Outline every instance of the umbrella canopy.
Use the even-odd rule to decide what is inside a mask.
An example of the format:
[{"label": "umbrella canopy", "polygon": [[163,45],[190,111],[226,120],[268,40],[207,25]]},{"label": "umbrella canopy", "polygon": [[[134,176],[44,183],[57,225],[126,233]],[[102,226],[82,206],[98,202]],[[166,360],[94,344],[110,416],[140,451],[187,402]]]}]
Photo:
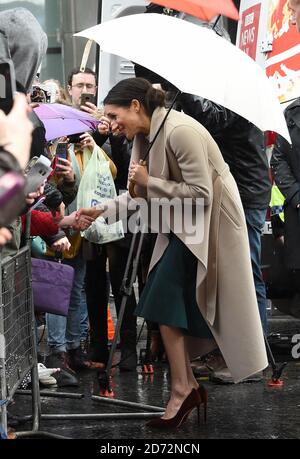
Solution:
[{"label": "umbrella canopy", "polygon": [[49,141],[61,137],[96,129],[98,122],[95,118],[84,112],[76,109],[72,107],[61,104],[53,103],[55,104],[41,104],[37,107],[34,110],[38,116],[43,122],[46,130],[46,140]]},{"label": "umbrella canopy", "polygon": [[226,16],[233,19],[238,20],[239,18],[239,14],[232,0],[153,0],[152,3],[153,3],[170,8],[192,15],[201,19],[208,22],[212,20],[218,14]]},{"label": "umbrella canopy", "polygon": [[101,50],[124,57],[145,67],[160,75],[182,91],[204,97],[235,112],[251,122],[263,131],[275,131],[290,141],[288,130],[282,109],[273,88],[264,72],[249,56],[226,40],[220,37],[211,30],[171,16],[152,13],[126,16],[106,22],[75,34],[95,41],[100,45]]}]

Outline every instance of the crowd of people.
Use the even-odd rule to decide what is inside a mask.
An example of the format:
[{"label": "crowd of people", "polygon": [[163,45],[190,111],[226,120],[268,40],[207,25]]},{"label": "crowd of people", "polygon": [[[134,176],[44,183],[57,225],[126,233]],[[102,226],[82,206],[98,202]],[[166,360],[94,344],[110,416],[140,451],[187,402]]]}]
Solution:
[{"label": "crowd of people", "polygon": [[[267,331],[266,292],[260,267],[261,234],[270,200],[271,187],[264,135],[257,127],[229,110],[201,97],[185,93],[178,96],[177,107],[166,117],[166,93],[173,90],[169,83],[139,67],[136,77],[121,81],[108,92],[101,109],[93,102],[83,102],[81,94],[97,95],[97,76],[93,70],[76,68],[70,72],[66,92],[57,80],[47,80],[42,85],[54,89],[56,103],[67,105],[90,115],[98,122],[95,131],[81,132],[74,143],[69,141],[68,133],[47,143],[45,139],[45,127],[34,111],[40,101],[30,99],[32,85],[47,47],[47,38],[38,22],[27,10],[21,8],[0,12],[0,49],[14,64],[18,91],[11,111],[5,114],[0,110],[0,177],[12,172],[25,179],[33,159],[45,154],[51,161],[53,171],[48,180],[27,196],[23,191],[13,220],[8,221],[0,230],[2,258],[15,255],[22,245],[26,216],[31,215],[31,236],[40,236],[47,244],[47,252],[38,255],[50,260],[61,254],[62,262],[74,268],[74,278],[67,317],[46,313],[48,354],[44,363],[47,367],[60,370],[53,373],[57,386],[79,386],[77,371],[105,369],[109,358],[108,319],[108,304],[111,289],[118,315],[122,300],[121,288],[132,239],[129,229],[118,235],[114,234],[103,243],[89,237],[89,231],[99,219],[109,224],[129,218],[133,202],[142,199],[149,204],[161,200],[177,200],[183,216],[187,199],[192,202],[192,215],[203,228],[203,239],[193,238],[194,225],[178,229],[175,213],[167,226],[159,227],[154,235],[148,235],[139,269],[139,299],[134,290],[128,297],[120,334],[120,371],[135,371],[137,366],[137,316],[145,318],[152,331],[152,352],[157,355],[155,338],[159,335],[170,367],[171,392],[164,416],[149,421],[149,428],[178,428],[194,409],[207,404],[207,392],[195,377],[208,371],[213,381],[237,383],[246,379],[259,380],[268,364],[264,340]],[[298,132],[297,121],[299,100],[287,109],[286,115],[293,143],[292,147],[280,137],[277,141],[271,164],[276,182],[286,199],[285,241],[289,268],[294,272],[296,286],[299,272],[299,242],[294,228],[299,226],[299,176],[297,157]],[[80,208],[82,184],[93,156],[107,163],[112,184],[108,193],[112,198],[101,204],[96,201]],[[57,144],[67,144],[67,158],[56,157]],[[47,199],[38,204],[42,195]],[[238,290],[234,285],[239,278]]]}]

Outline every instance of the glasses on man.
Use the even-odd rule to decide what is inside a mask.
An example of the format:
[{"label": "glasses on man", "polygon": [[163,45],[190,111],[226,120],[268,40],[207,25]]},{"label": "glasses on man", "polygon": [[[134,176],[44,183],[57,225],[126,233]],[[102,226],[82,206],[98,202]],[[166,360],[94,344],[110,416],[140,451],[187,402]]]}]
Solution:
[{"label": "glasses on man", "polygon": [[96,85],[92,84],[79,83],[74,85],[71,87],[76,87],[78,89],[84,89],[85,86],[88,90],[92,90],[95,89]]}]

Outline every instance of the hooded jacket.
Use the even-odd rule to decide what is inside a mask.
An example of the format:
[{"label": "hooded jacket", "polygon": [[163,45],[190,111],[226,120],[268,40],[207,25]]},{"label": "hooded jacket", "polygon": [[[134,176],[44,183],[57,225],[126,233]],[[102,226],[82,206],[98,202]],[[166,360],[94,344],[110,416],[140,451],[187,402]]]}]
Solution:
[{"label": "hooded jacket", "polygon": [[8,48],[10,56],[14,64],[16,77],[17,82],[28,92],[36,75],[37,71],[46,52],[48,43],[47,36],[36,19],[29,10],[22,8],[16,8],[14,9],[6,10],[0,13],[0,31],[7,37]]},{"label": "hooded jacket", "polygon": [[[31,12],[23,8],[16,8],[0,12],[0,32],[6,37],[8,57],[12,60],[14,65],[17,85],[17,90],[26,94],[30,91],[34,79],[41,64],[43,58],[46,53],[48,42],[47,36],[36,19]],[[31,157],[35,156],[39,156],[44,153],[45,133],[45,129],[41,121],[32,111],[30,118],[34,126],[34,130],[32,138]]]},{"label": "hooded jacket", "polygon": [[[22,90],[25,93],[29,92],[30,88],[47,48],[47,37],[40,25],[33,15],[27,9],[21,8],[16,8],[0,12],[0,32],[2,37],[4,36],[6,40],[2,40],[2,45],[0,49],[1,55],[3,57],[9,58],[13,61],[17,83],[18,90]],[[21,229],[20,219],[19,219],[8,228],[13,235],[12,241],[4,247],[2,257],[12,256],[20,249]],[[39,154],[44,145],[39,141],[43,138],[44,128],[37,119],[36,122],[37,129],[33,133],[33,146],[31,155]]]}]

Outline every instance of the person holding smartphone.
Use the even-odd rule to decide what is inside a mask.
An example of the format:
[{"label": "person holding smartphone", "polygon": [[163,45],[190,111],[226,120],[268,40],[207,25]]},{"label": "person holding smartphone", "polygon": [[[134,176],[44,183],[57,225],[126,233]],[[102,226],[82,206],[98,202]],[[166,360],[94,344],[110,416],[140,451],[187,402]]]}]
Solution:
[{"label": "person holding smartphone", "polygon": [[[81,342],[83,338],[81,323],[87,324],[87,310],[84,295],[83,296],[86,265],[82,255],[82,239],[80,233],[69,232],[68,237],[72,245],[72,250],[63,252],[64,262],[70,265],[74,268],[75,276],[72,290],[67,323],[62,317],[47,314],[48,344],[50,350],[50,354],[47,358],[47,366],[66,368],[66,362],[75,371],[90,368],[86,356],[82,353]],[[68,144],[67,153],[67,160],[65,158],[65,146],[59,146],[57,162],[60,170],[56,170],[55,179],[59,177],[64,179],[63,183],[67,186],[68,179],[75,178],[75,186],[78,187],[80,182],[81,177],[84,172],[83,150],[85,146],[93,150],[94,142],[91,136],[87,133],[81,135],[82,141],[78,144]],[[80,72],[80,69],[75,69],[71,73],[68,79],[69,84],[68,87],[69,94],[72,100],[72,105],[76,108],[80,108],[82,94],[87,93],[96,94],[96,80],[95,73],[87,69],[86,72]],[[66,215],[70,214],[77,209],[76,196],[66,207]],[[68,169],[69,163],[65,161],[70,161],[74,172],[72,177],[67,174],[71,171]],[[62,386],[68,384],[68,381],[61,381],[59,385]],[[60,143],[67,143],[67,139],[60,139]],[[111,168],[113,176],[116,175],[111,162]],[[54,251],[51,254],[50,256],[54,256]]]},{"label": "person holding smartphone", "polygon": [[79,67],[72,70],[68,78],[68,92],[71,99],[72,104],[75,108],[80,109],[89,113],[94,117],[97,112],[97,108],[95,104],[96,99],[97,86],[96,75],[94,71],[87,67],[83,73]]}]

